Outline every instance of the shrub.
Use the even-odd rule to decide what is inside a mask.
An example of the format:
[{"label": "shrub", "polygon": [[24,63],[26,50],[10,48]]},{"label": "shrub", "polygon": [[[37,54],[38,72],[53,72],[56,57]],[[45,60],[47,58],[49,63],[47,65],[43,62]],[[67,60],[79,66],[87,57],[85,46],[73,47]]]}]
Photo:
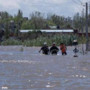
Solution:
[{"label": "shrub", "polygon": [[48,42],[47,43],[50,47],[54,41],[56,43],[56,45],[60,45],[60,43],[65,43],[67,45],[72,45],[72,43],[74,39],[78,39],[78,37],[77,36],[69,35],[55,35],[52,37],[38,37],[37,39],[29,40],[25,40],[23,44],[25,46],[39,46],[43,45],[44,42]]},{"label": "shrub", "polygon": [[8,39],[6,40],[2,42],[1,41],[1,45],[22,45],[22,42],[19,40],[12,39]]},{"label": "shrub", "polygon": [[42,46],[44,42],[48,42],[47,43],[50,47],[54,41],[55,42],[57,46],[58,45],[59,47],[60,43],[63,43],[67,45],[72,45],[74,39],[77,39],[80,45],[82,42],[82,40],[84,44],[86,41],[85,37],[79,37],[75,35],[66,35],[62,34],[64,35],[60,35],[46,36],[41,36],[35,39],[28,39],[23,41],[23,42],[20,40],[12,39],[8,39],[2,42],[1,41],[1,45],[18,45],[31,46]]}]

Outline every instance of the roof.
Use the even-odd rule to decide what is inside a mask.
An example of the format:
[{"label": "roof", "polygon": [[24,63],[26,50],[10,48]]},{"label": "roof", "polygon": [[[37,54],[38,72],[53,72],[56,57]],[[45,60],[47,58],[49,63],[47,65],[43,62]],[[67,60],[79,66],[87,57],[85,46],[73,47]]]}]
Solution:
[{"label": "roof", "polygon": [[[61,29],[63,30],[59,29],[54,30],[48,29],[42,29],[39,31],[44,32],[51,32],[49,33],[58,32],[68,32],[66,33],[70,32],[74,32],[74,30],[72,29]],[[34,30],[20,30],[21,33],[26,33]],[[38,30],[37,29],[37,31],[38,31]]]},{"label": "roof", "polygon": [[52,29],[56,29],[58,27],[56,26],[48,26]]}]

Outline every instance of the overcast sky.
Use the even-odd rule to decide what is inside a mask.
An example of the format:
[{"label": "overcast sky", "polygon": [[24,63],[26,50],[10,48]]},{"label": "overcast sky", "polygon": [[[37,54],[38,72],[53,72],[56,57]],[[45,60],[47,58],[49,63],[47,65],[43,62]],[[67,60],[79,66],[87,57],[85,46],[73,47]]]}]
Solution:
[{"label": "overcast sky", "polygon": [[75,13],[80,12],[81,12],[82,8],[81,4],[80,6],[80,1],[82,1],[84,4],[86,1],[90,1],[89,0],[0,0],[0,11],[6,11],[10,13],[12,15],[16,14],[18,10],[19,9],[23,11],[23,15],[25,16],[29,16],[31,12],[32,13],[33,12],[38,11],[44,14],[44,15],[49,14],[55,14],[63,16],[61,15],[63,15],[67,17],[68,16],[72,17]]}]

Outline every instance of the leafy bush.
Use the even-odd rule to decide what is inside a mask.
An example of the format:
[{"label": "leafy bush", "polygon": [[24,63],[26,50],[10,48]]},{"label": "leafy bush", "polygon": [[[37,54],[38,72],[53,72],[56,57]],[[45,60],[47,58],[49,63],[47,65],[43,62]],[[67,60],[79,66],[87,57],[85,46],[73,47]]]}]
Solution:
[{"label": "leafy bush", "polygon": [[50,47],[54,41],[56,43],[56,45],[60,45],[60,43],[65,43],[67,45],[72,45],[72,43],[74,39],[78,39],[78,37],[73,35],[55,35],[52,37],[38,37],[37,39],[31,40],[25,40],[23,44],[25,46],[39,46],[43,45],[44,42],[48,42],[47,43]]},{"label": "leafy bush", "polygon": [[1,45],[21,45],[23,43],[19,40],[12,39],[8,39],[6,40],[2,42],[1,41]]},{"label": "leafy bush", "polygon": [[20,40],[12,39],[8,39],[2,42],[1,41],[1,45],[18,45],[31,46],[42,46],[44,42],[47,42],[48,45],[51,46],[53,42],[57,43],[55,44],[59,46],[61,42],[62,43],[63,43],[67,45],[72,45],[74,39],[77,39],[80,45],[82,42],[82,40],[84,44],[86,41],[85,37],[79,37],[75,35],[66,35],[62,34],[64,35],[58,35],[48,36],[44,36],[46,37],[41,36],[35,39],[28,39],[23,41],[23,42]]}]

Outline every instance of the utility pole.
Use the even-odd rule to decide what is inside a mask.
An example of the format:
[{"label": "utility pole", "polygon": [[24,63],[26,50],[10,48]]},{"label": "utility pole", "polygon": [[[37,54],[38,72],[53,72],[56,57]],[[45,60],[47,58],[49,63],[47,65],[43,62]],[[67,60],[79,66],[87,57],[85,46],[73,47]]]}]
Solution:
[{"label": "utility pole", "polygon": [[88,40],[89,42],[88,35],[88,3],[86,1],[86,51],[88,51]]},{"label": "utility pole", "polygon": [[83,28],[84,24],[84,19],[83,21],[84,17],[84,9],[83,7],[82,13],[81,24],[81,30],[82,36],[84,32],[83,33],[84,28],[83,30],[84,26]]},{"label": "utility pole", "polygon": [[[84,18],[84,10],[83,8],[82,13],[81,24],[81,28],[82,38],[83,36],[83,30],[84,26],[83,28],[84,24],[83,20]],[[84,56],[84,51],[83,40],[82,41],[82,53]]]}]

